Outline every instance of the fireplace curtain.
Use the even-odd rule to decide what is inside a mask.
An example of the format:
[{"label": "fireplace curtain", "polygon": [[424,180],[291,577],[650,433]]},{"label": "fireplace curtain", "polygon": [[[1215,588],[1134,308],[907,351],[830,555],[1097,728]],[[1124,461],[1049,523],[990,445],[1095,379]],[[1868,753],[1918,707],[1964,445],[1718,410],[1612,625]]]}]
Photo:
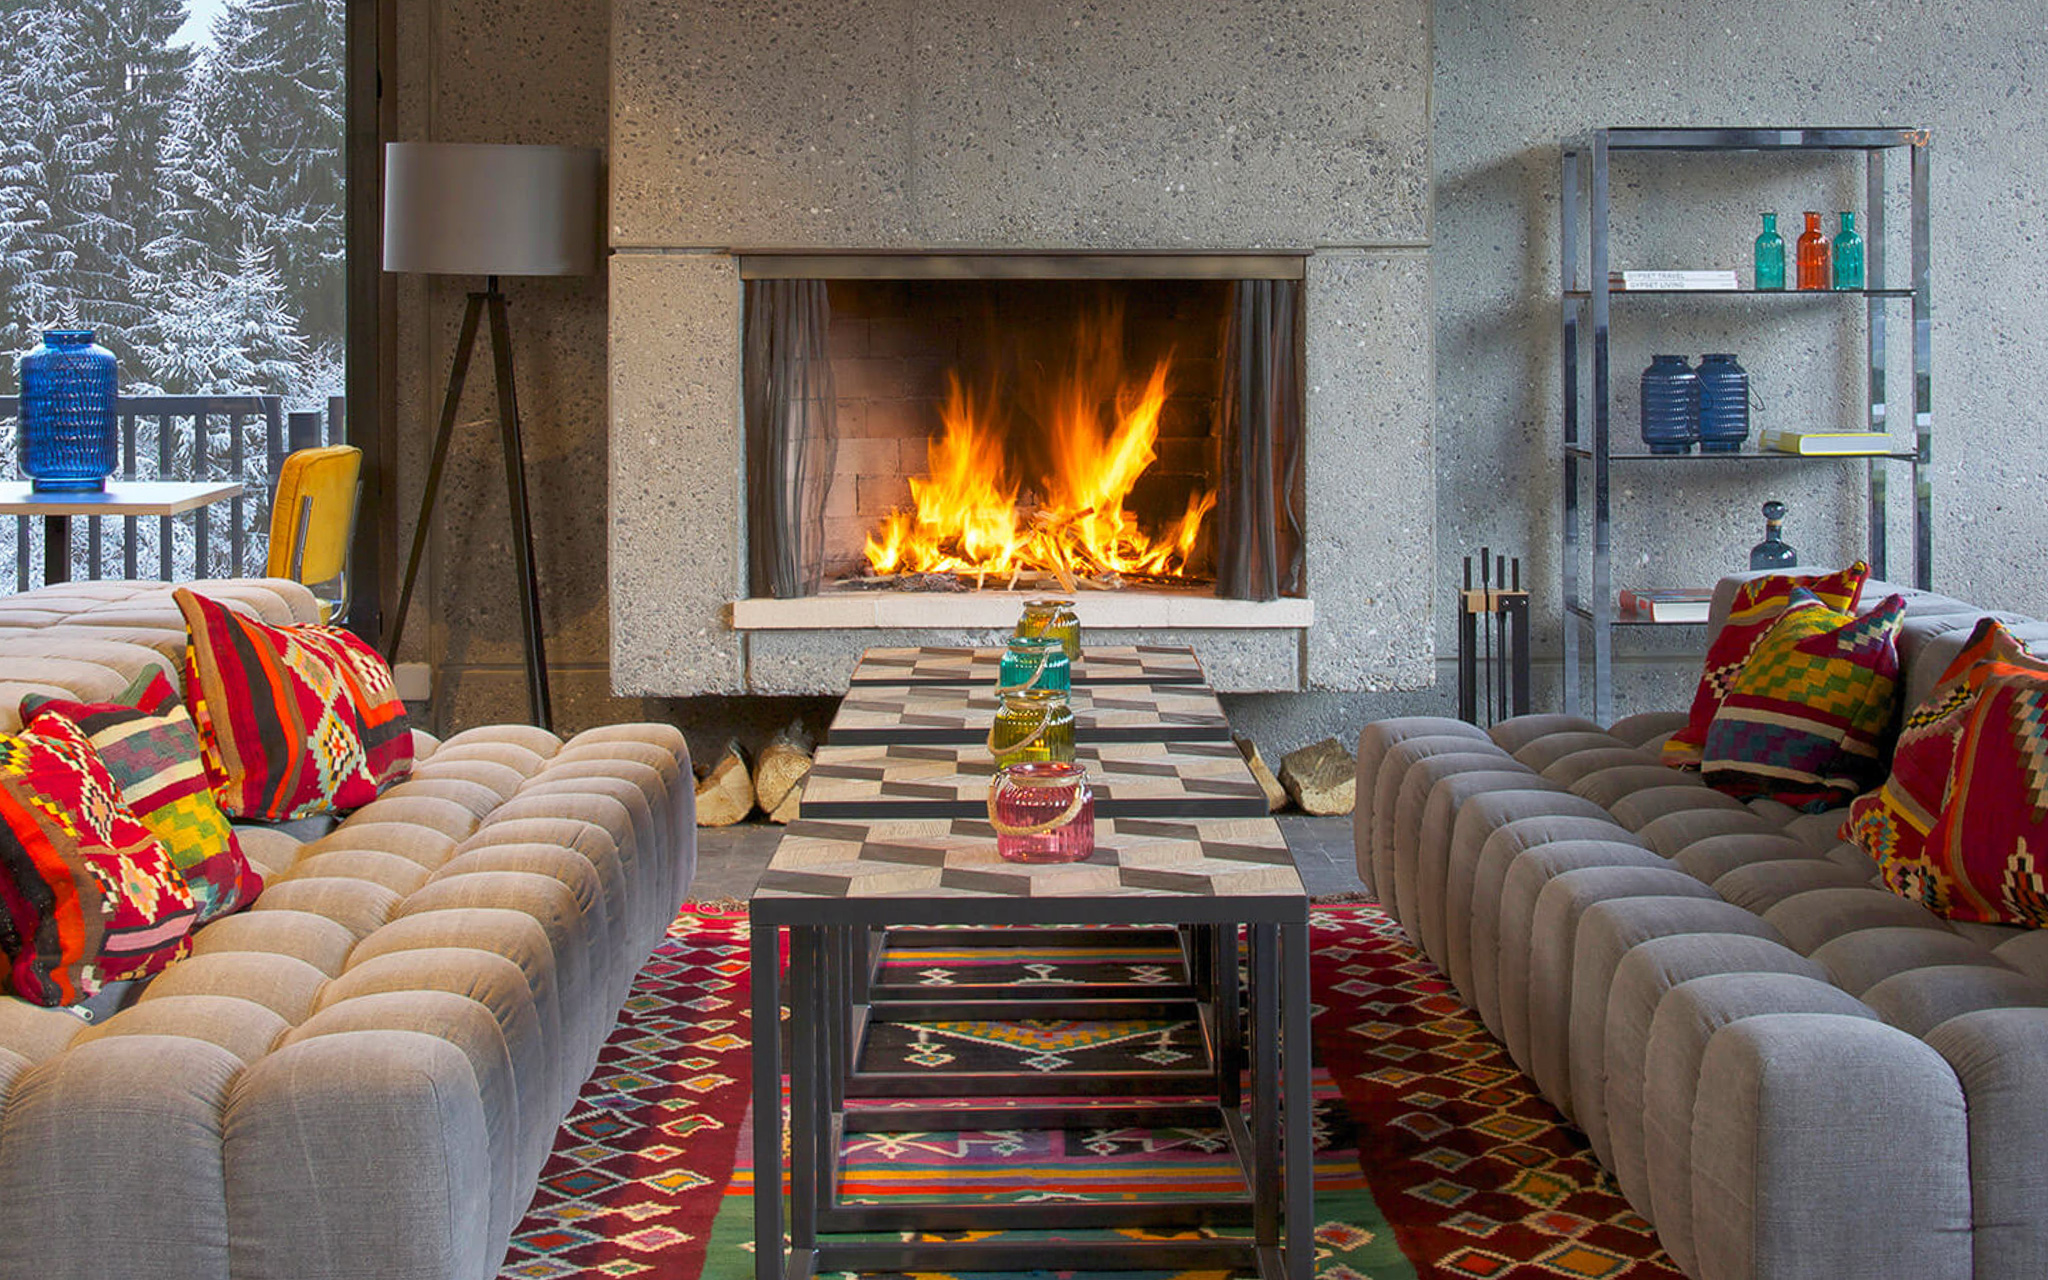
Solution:
[{"label": "fireplace curtain", "polygon": [[822,582],[825,497],[835,466],[837,434],[832,376],[827,346],[829,322],[826,282],[820,279],[771,279],[746,282],[744,335],[745,403],[750,590],[783,599],[816,593]]},{"label": "fireplace curtain", "polygon": [[1226,322],[1224,376],[1221,400],[1221,461],[1215,531],[1217,596],[1261,601],[1301,593],[1303,573],[1302,532],[1304,522],[1303,445],[1302,291],[1297,280],[1255,279],[1233,282]]}]

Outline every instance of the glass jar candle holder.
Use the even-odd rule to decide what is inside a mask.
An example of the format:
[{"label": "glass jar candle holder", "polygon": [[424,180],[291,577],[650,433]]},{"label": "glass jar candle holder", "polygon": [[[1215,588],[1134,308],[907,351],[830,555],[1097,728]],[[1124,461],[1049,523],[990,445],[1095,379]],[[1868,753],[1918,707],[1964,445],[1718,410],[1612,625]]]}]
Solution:
[{"label": "glass jar candle holder", "polygon": [[1053,637],[1013,636],[1008,642],[999,667],[998,694],[1037,689],[1068,691],[1071,682],[1069,657],[1059,640]]},{"label": "glass jar candle holder", "polygon": [[1043,598],[1025,602],[1023,615],[1016,627],[1015,634],[1020,637],[1051,637],[1060,642],[1070,662],[1080,659],[1080,627],[1073,601],[1065,598]]},{"label": "glass jar candle holder", "polygon": [[1064,690],[1019,690],[1003,694],[987,740],[987,748],[999,765],[1036,761],[1073,761],[1075,751],[1074,718]]},{"label": "glass jar candle holder", "polygon": [[1094,850],[1094,803],[1085,768],[1070,761],[1018,763],[1000,769],[991,782],[987,802],[988,819],[996,834],[998,856],[1007,861],[1025,863],[1069,863],[1086,859]]}]

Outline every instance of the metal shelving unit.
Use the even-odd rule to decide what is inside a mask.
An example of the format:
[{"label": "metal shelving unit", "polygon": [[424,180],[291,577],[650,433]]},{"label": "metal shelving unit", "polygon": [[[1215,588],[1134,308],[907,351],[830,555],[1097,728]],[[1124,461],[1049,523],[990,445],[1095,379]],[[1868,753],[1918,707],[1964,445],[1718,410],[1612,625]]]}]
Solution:
[{"label": "metal shelving unit", "polygon": [[[1928,132],[1901,128],[1715,129],[1610,128],[1562,141],[1560,251],[1562,393],[1564,398],[1563,481],[1564,706],[1568,714],[1580,711],[1582,646],[1589,633],[1593,649],[1592,715],[1603,724],[1613,720],[1613,640],[1616,627],[1652,624],[1619,617],[1610,561],[1611,468],[1616,464],[1767,463],[1786,466],[1864,462],[1869,515],[1869,559],[1874,576],[1887,577],[1888,469],[1896,463],[1910,468],[1914,586],[1931,588],[1930,519],[1931,368],[1928,221]],[[1654,455],[1644,450],[1615,450],[1611,438],[1610,329],[1614,297],[1618,296],[1699,299],[1702,305],[1827,296],[1864,302],[1867,322],[1867,430],[1887,429],[1886,344],[1891,307],[1911,304],[1915,448],[1880,455],[1814,456],[1745,450],[1731,454]],[[1866,289],[1837,291],[1637,291],[1627,294],[1611,287],[1609,271],[1609,170],[1614,152],[1816,152],[1861,152],[1865,160]],[[1903,150],[1909,167],[1909,285],[1888,287],[1885,212],[1885,165],[1888,154]],[[1590,481],[1591,582],[1582,582],[1581,550],[1588,521],[1584,490]],[[1587,262],[1580,262],[1580,236],[1586,237]]]}]

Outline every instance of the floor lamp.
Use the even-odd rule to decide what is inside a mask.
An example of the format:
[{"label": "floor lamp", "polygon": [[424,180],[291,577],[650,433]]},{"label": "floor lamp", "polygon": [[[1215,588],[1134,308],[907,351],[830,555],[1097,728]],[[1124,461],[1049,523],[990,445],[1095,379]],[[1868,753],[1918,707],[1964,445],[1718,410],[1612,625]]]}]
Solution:
[{"label": "floor lamp", "polygon": [[537,726],[551,728],[551,707],[506,299],[499,286],[500,276],[588,275],[595,267],[598,154],[594,149],[530,145],[390,143],[385,150],[384,269],[391,272],[485,276],[485,290],[469,292],[397,609],[383,651],[395,662],[481,317],[487,315],[495,367],[499,432],[520,584],[529,696]]}]

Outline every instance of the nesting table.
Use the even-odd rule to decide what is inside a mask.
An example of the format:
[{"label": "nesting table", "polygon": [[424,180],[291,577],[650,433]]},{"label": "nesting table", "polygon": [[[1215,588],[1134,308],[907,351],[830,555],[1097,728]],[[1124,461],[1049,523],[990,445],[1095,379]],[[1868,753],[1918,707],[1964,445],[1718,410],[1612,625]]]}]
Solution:
[{"label": "nesting table", "polygon": [[[994,767],[981,743],[994,713],[994,651],[870,650],[815,763],[801,808],[749,902],[753,961],[756,1280],[805,1280],[817,1270],[1248,1269],[1270,1279],[1310,1280],[1313,1249],[1307,898],[1288,851],[1187,649],[1089,649],[1075,668],[1075,703],[1114,711],[1115,739],[1077,735],[1097,793],[1096,852],[1081,863],[1021,865],[1000,860],[981,803]],[[1246,1187],[1243,1195],[1039,1203],[852,1203],[839,1194],[842,1142],[858,1132],[1201,1125],[1223,1130]],[[1029,1077],[998,1073],[908,1074],[866,1069],[861,1052],[869,1028],[892,1020],[1169,1017],[1190,1009],[1200,1027],[1206,1059],[1197,1067]],[[889,984],[879,963],[890,945],[1120,945],[1141,935],[1178,944],[1186,980],[1172,984],[930,989]],[[918,729],[946,728],[955,738],[889,739],[882,707],[917,707]],[[916,1239],[919,1234],[1013,1230],[1053,1233],[1053,1239]],[[1132,1230],[1202,1226],[1230,1229],[1211,1238],[1146,1238]],[[789,1009],[788,1064],[775,1031],[785,998]],[[778,969],[784,936],[790,952],[786,993]],[[1107,1227],[1126,1233],[1062,1238],[1061,1234]],[[790,1176],[786,1218],[775,1170]],[[1156,709],[1151,737],[1141,735],[1145,707]],[[1195,736],[1216,722],[1224,740]]]}]

